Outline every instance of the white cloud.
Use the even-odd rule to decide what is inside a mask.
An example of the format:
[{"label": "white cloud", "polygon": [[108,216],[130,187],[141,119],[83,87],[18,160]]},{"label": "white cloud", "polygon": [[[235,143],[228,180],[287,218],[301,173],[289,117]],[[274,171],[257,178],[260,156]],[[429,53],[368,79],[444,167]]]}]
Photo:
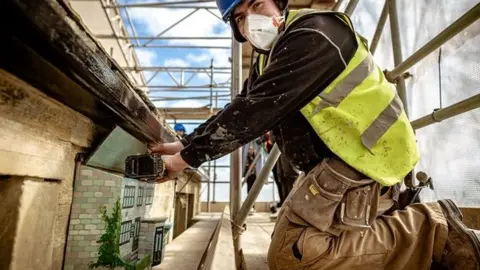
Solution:
[{"label": "white cloud", "polygon": [[156,58],[156,54],[146,49],[136,49],[135,51],[138,59],[141,66],[153,66],[155,62]]},{"label": "white cloud", "polygon": [[182,100],[184,101],[180,101],[170,104],[170,107],[179,108],[195,108],[202,107],[203,105],[203,104],[196,100]]},{"label": "white cloud", "polygon": [[[163,34],[163,36],[188,37],[210,37],[214,36],[223,37],[231,37],[231,31],[229,26],[205,10],[198,10],[183,21]],[[176,22],[192,12],[193,9],[138,8],[137,8],[130,10],[131,17],[139,24],[145,25],[149,35],[157,35],[164,31]],[[165,66],[188,66],[188,62],[197,64],[197,66],[208,67],[212,58],[214,59],[214,66],[221,67],[228,67],[231,65],[228,60],[231,55],[230,50],[220,49],[207,49],[193,53],[188,53],[184,59],[167,59],[164,63]],[[227,40],[169,40],[168,43],[174,45],[217,46],[231,46],[231,39]],[[215,74],[215,81],[222,83],[226,81],[230,78],[230,74]],[[210,78],[207,74],[200,73],[197,77],[207,82]],[[220,16],[218,10],[210,10],[217,15]]]},{"label": "white cloud", "polygon": [[[213,36],[224,37],[231,37],[229,26],[225,24],[220,20],[205,10],[198,10],[183,21],[163,34],[163,36],[199,37]],[[130,14],[135,21],[139,22],[147,27],[148,31],[151,35],[157,35],[165,30],[179,20],[191,13],[194,9],[173,9],[161,8],[153,9],[141,8],[131,9]],[[170,40],[169,43],[174,44],[203,45],[217,45],[230,46],[231,40]],[[211,10],[211,11],[219,16],[218,10]]]},{"label": "white cloud", "polygon": [[166,59],[163,64],[164,66],[171,67],[187,67],[191,65],[186,61],[182,59],[178,58],[174,58],[176,59]]}]

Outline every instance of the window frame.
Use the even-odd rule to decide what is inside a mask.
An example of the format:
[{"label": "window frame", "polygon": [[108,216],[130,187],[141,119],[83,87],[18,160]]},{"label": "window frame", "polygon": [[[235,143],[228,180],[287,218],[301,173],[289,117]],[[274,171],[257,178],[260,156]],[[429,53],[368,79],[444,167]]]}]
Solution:
[{"label": "window frame", "polygon": [[[152,205],[153,203],[154,194],[155,190],[154,187],[148,187],[147,189],[146,187],[145,198],[145,205]],[[151,195],[150,193],[151,191]]]},{"label": "window frame", "polygon": [[[122,203],[122,209],[132,208],[135,206],[136,202],[136,186],[130,185],[125,185],[124,188]],[[129,193],[128,195],[127,192],[127,191],[131,192],[129,191],[133,190],[133,195]],[[131,200],[131,203],[127,203],[130,202]]]},{"label": "window frame", "polygon": [[140,187],[139,185],[136,199],[136,206],[142,206],[143,204],[144,199],[145,189],[144,187]]},{"label": "window frame", "polygon": [[[129,220],[121,222],[120,231],[119,242],[119,246],[121,246],[125,244],[130,242],[131,236],[130,237],[132,222],[132,220]],[[127,237],[122,243],[122,236],[126,234],[127,236]],[[123,231],[124,226],[126,229],[126,231]]]}]

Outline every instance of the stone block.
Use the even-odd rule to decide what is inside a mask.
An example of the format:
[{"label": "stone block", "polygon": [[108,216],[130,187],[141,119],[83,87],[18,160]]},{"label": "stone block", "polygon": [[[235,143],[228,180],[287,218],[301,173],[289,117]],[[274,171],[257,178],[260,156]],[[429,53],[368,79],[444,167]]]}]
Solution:
[{"label": "stone block", "polygon": [[82,246],[76,245],[71,247],[73,252],[79,252],[84,251],[84,247]]},{"label": "stone block", "polygon": [[86,198],[92,198],[93,196],[93,192],[89,191],[85,192],[83,192],[83,197]]},{"label": "stone block", "polygon": [[87,201],[89,203],[95,203],[97,200],[97,198],[88,198]]},{"label": "stone block", "polygon": [[68,259],[69,257],[69,261],[72,261],[71,258],[77,258],[78,256],[78,252],[68,252],[66,255]]},{"label": "stone block", "polygon": [[73,237],[73,240],[79,241],[84,240],[84,236],[81,236],[77,235]]},{"label": "stone block", "polygon": [[[86,226],[85,224],[85,229],[88,230],[93,230],[97,229],[97,226],[93,224],[87,224]],[[90,223],[90,220],[87,221]]]},{"label": "stone block", "polygon": [[92,229],[94,230],[90,230],[91,235],[92,234],[97,235],[101,234],[101,231],[96,229]]},{"label": "stone block", "polygon": [[90,241],[87,241],[83,240],[78,242],[78,246],[85,247],[89,246],[90,245]]},{"label": "stone block", "polygon": [[79,224],[80,224],[80,220],[76,219],[72,219],[71,221],[70,219],[70,224],[74,225]]},{"label": "stone block", "polygon": [[103,226],[102,221],[99,219],[96,218],[91,220],[91,224],[99,224]]},{"label": "stone block", "polygon": [[92,186],[93,183],[92,180],[82,180],[82,181],[81,185],[84,186]]},{"label": "stone block", "polygon": [[94,252],[94,251],[98,251],[98,247],[96,246],[91,246],[89,245],[85,247],[85,251]]},{"label": "stone block", "polygon": [[94,195],[94,197],[99,198],[103,196],[103,193],[98,191],[99,192],[95,192]]},{"label": "stone block", "polygon": [[82,169],[81,174],[81,176],[91,176],[93,175],[93,171],[89,169]]},{"label": "stone block", "polygon": [[103,186],[104,184],[104,180],[94,180],[93,183],[94,186]]},{"label": "stone block", "polygon": [[75,187],[75,191],[82,192],[88,191],[89,189],[88,187],[84,186],[78,186],[80,187]]},{"label": "stone block", "polygon": [[76,230],[71,229],[69,232],[70,235],[77,235],[80,233]]},{"label": "stone block", "polygon": [[82,204],[81,207],[83,209],[92,209],[92,206],[94,205],[87,203],[86,204]]},{"label": "stone block", "polygon": [[75,202],[75,203],[72,204],[72,209],[80,209],[81,207],[81,205],[80,204]]},{"label": "stone block", "polygon": [[85,224],[91,224],[91,220],[89,219],[83,219],[80,221],[82,225]]},{"label": "stone block", "polygon": [[91,209],[86,209],[85,213],[86,212],[88,214],[95,214],[100,211],[95,207]]},{"label": "stone block", "polygon": [[76,198],[82,197],[83,193],[82,195],[82,192],[76,191],[73,193],[73,197]]},{"label": "stone block", "polygon": [[78,225],[73,225],[73,228],[76,230],[81,230],[85,227],[84,226],[83,224],[76,224]]},{"label": "stone block", "polygon": [[87,258],[91,257],[89,252],[79,252],[78,254],[78,258]]},{"label": "stone block", "polygon": [[102,192],[106,192],[111,191],[111,188],[110,187],[102,186],[104,187],[100,187],[100,191]]},{"label": "stone block", "polygon": [[77,233],[80,235],[90,235],[90,232],[85,230],[82,230]]},{"label": "stone block", "polygon": [[110,187],[115,186],[115,181],[113,180],[106,180],[105,179],[104,184],[106,187]]}]

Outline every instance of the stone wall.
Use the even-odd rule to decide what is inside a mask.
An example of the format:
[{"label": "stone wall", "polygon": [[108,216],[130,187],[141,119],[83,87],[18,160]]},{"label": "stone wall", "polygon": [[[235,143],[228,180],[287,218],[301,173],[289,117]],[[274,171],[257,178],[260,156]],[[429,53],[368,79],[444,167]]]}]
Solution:
[{"label": "stone wall", "polygon": [[94,140],[106,132],[87,118],[45,95],[40,91],[4,70],[0,69],[0,176],[4,179],[0,188],[0,200],[3,209],[0,215],[0,265],[12,270],[35,269],[61,269],[71,202],[76,153],[81,152],[85,147],[89,147]]}]

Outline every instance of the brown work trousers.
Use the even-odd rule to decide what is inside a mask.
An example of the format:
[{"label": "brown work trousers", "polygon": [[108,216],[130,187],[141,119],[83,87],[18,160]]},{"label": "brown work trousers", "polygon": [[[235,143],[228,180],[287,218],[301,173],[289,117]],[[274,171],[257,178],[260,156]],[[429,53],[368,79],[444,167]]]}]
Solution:
[{"label": "brown work trousers", "polygon": [[439,262],[446,242],[449,227],[438,203],[426,203],[409,205],[405,210],[396,210],[394,188],[382,188],[377,182],[368,179],[338,159],[330,159],[320,163],[304,177],[296,182],[277,219],[272,237],[268,258],[269,267],[273,270],[288,269],[348,269],[359,270],[386,269],[390,270],[401,269],[416,270],[429,269],[433,259]]}]

